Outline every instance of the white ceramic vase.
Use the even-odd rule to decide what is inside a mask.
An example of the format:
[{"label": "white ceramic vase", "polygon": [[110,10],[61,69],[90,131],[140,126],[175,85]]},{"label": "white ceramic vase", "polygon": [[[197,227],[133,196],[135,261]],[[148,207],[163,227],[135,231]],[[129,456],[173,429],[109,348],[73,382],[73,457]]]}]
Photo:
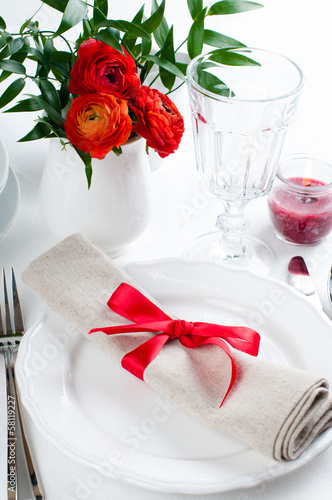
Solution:
[{"label": "white ceramic vase", "polygon": [[77,232],[82,234],[100,247],[112,257],[116,257],[124,253],[127,247],[142,234],[148,225],[152,211],[152,185],[151,172],[145,148],[145,141],[139,137],[129,141],[122,147],[123,153],[117,157],[112,151],[102,160],[92,159],[93,174],[90,190],[88,190],[83,162],[72,147],[68,145],[64,151],[57,139],[50,139],[49,153],[45,164],[41,181],[39,202],[41,215],[46,225],[53,234],[60,239]]}]

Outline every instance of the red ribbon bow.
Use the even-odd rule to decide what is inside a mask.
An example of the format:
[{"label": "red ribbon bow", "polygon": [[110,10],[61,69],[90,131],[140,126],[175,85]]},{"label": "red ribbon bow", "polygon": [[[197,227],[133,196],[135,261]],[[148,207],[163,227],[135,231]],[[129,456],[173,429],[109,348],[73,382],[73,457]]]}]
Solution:
[{"label": "red ribbon bow", "polygon": [[178,339],[185,348],[195,348],[202,345],[211,344],[221,347],[230,358],[232,370],[231,380],[226,394],[220,407],[229,393],[236,377],[236,368],[228,344],[237,349],[253,356],[257,356],[259,348],[260,336],[256,331],[246,327],[219,325],[201,322],[190,322],[178,319],[172,319],[135,288],[125,283],[121,283],[111,296],[107,304],[116,313],[134,322],[133,324],[91,329],[89,333],[101,331],[108,335],[135,332],[158,332],[156,335],[125,355],[122,359],[121,366],[142,380],[145,369],[159,353],[162,348],[169,340]]}]

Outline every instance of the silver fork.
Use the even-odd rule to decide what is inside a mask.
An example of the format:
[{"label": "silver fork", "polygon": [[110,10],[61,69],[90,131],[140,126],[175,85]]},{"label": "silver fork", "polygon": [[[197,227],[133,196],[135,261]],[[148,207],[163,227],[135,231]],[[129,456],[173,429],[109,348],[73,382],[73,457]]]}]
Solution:
[{"label": "silver fork", "polygon": [[8,500],[18,500],[17,476],[17,442],[21,440],[33,490],[36,500],[43,500],[43,496],[40,489],[25,435],[22,420],[16,388],[14,361],[14,355],[24,334],[24,328],[21,310],[13,268],[11,268],[12,299],[13,311],[13,322],[11,322],[10,308],[7,291],[5,271],[2,271],[4,304],[4,313],[2,318],[0,305],[0,349],[3,353],[6,371],[7,393],[7,409],[8,413],[7,430],[8,447],[7,464],[7,496]]}]

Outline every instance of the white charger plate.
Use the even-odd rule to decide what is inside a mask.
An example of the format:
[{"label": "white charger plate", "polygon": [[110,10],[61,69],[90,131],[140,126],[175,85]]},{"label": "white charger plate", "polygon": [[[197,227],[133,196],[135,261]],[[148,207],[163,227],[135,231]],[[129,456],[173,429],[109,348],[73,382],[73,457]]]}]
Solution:
[{"label": "white charger plate", "polygon": [[[237,440],[205,426],[171,405],[146,385],[118,366],[103,353],[51,310],[47,309],[40,320],[27,331],[21,343],[16,366],[17,377],[23,403],[44,436],[68,456],[108,477],[119,479],[151,489],[176,493],[213,493],[251,487],[298,469],[327,448],[332,442],[332,429],[324,432],[298,460],[282,464],[255,451]],[[131,264],[125,269],[170,311],[184,319],[234,324],[245,324],[257,329],[262,335],[260,356],[284,364],[316,372],[332,381],[332,368],[330,360],[332,349],[332,323],[303,297],[286,285],[272,279],[208,262],[179,259],[166,259],[157,261]]]}]

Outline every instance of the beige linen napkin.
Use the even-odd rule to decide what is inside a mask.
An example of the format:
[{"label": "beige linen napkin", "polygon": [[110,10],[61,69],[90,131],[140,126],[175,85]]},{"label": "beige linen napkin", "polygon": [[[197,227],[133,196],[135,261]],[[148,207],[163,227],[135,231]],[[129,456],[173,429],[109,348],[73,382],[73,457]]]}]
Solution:
[{"label": "beige linen napkin", "polygon": [[[231,349],[237,369],[237,376],[232,389],[221,408],[220,404],[227,390],[231,374],[230,360],[218,346],[204,346],[194,349],[186,349],[175,339],[167,343],[155,359],[146,369],[144,375],[145,382],[181,408],[202,421],[245,442],[254,448],[279,460],[289,460],[298,457],[322,431],[332,425],[332,402],[328,398],[328,382],[316,375],[262,360]],[[99,332],[89,335],[89,329],[117,324],[129,324],[128,320],[119,316],[108,308],[107,300],[122,281],[133,285],[163,309],[159,304],[98,248],[79,235],[74,235],[67,238],[32,262],[23,274],[23,281],[37,292],[48,305],[79,329],[84,335],[119,363],[124,355],[152,336],[148,333],[133,333],[109,336]]]}]

